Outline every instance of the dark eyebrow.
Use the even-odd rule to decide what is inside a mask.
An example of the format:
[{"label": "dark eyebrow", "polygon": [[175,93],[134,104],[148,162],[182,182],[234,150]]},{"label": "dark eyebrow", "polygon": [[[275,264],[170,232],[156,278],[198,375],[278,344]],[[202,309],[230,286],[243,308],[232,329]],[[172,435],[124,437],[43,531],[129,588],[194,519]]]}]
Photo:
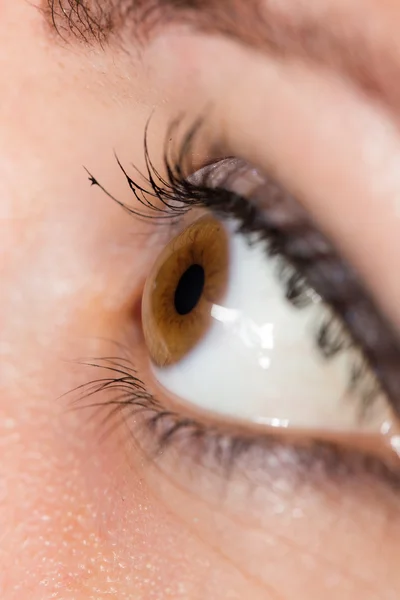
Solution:
[{"label": "dark eyebrow", "polygon": [[[269,0],[43,0],[47,20],[64,39],[73,36],[89,44],[98,43],[104,46],[128,32],[138,45],[143,45],[162,30],[173,24],[183,25],[194,31],[225,37],[242,45],[284,60],[293,60],[314,63],[332,70],[351,80],[360,89],[390,105],[400,105],[400,88],[397,84],[400,72],[400,58],[397,49],[387,38],[387,28],[383,27],[371,31],[370,22],[381,16],[367,10],[352,11],[335,6],[335,1],[325,0],[323,7],[316,11],[314,5],[290,0],[278,4]],[[396,23],[386,23],[387,27]]]}]

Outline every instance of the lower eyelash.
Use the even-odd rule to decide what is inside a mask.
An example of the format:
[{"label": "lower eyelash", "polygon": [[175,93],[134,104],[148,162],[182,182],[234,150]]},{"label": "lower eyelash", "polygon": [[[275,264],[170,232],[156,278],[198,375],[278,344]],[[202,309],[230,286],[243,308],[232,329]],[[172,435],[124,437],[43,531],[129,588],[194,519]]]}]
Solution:
[{"label": "lower eyelash", "polygon": [[[134,435],[145,457],[151,461],[164,461],[169,450],[175,450],[180,464],[175,467],[184,468],[193,474],[193,467],[202,467],[209,473],[213,473],[222,483],[234,477],[243,478],[251,487],[255,484],[252,474],[256,473],[257,485],[273,485],[284,479],[295,490],[302,486],[336,484],[349,486],[381,483],[397,494],[400,487],[400,474],[395,466],[377,457],[344,447],[338,444],[310,438],[307,443],[297,443],[267,432],[252,434],[234,434],[216,425],[210,425],[165,409],[159,401],[147,389],[145,383],[141,381],[129,359],[115,356],[76,362],[81,365],[100,370],[109,375],[86,383],[67,393],[74,396],[72,407],[79,410],[96,408],[96,420],[103,412],[102,426],[110,426],[105,434],[110,433],[123,422],[127,424],[130,431],[135,423]],[[92,402],[90,398],[107,392],[107,399]]]}]

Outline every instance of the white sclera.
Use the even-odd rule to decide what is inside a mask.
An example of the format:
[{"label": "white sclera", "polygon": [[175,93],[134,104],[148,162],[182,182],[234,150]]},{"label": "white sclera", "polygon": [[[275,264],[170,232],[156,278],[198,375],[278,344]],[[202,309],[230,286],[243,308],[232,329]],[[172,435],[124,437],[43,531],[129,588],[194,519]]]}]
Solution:
[{"label": "white sclera", "polygon": [[230,236],[230,280],[223,306],[212,306],[213,323],[207,334],[195,348],[178,364],[164,368],[154,368],[157,379],[167,390],[198,407],[237,419],[266,424],[270,426],[349,431],[380,431],[389,418],[389,405],[382,394],[362,419],[362,399],[359,391],[349,392],[350,373],[355,354],[345,350],[329,360],[324,358],[316,340],[317,326],[327,308],[317,294],[312,294],[312,302],[305,307],[296,308],[285,298],[283,285],[277,276],[276,259],[267,258],[262,244],[249,245],[244,236],[236,233]]}]

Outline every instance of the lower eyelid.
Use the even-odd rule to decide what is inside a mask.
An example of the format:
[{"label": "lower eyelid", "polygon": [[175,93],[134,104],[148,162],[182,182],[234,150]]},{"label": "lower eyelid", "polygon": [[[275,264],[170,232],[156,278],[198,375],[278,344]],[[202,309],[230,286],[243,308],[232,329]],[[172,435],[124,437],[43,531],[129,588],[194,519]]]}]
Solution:
[{"label": "lower eyelid", "polygon": [[[289,482],[293,488],[312,485],[318,486],[337,485],[342,488],[348,486],[378,485],[397,494],[400,486],[400,466],[397,459],[386,447],[382,438],[367,436],[350,437],[326,435],[325,440],[315,440],[315,432],[311,432],[309,440],[302,432],[301,436],[282,436],[264,429],[250,435],[236,426],[236,433],[229,423],[218,426],[210,420],[194,418],[193,414],[175,412],[153,396],[145,384],[135,380],[136,370],[132,368],[130,358],[94,359],[90,361],[90,369],[96,368],[99,377],[90,381],[77,392],[71,392],[74,404],[80,409],[100,409],[102,427],[112,431],[124,421],[142,452],[160,465],[168,478],[182,477],[199,467],[225,480],[243,478],[252,486],[252,474],[256,472],[257,484],[266,485],[283,478]],[[134,398],[139,384],[140,398]],[[131,378],[135,385],[130,385]]]},{"label": "lower eyelid", "polygon": [[[299,449],[306,454],[312,453],[314,447],[323,447],[335,449],[337,457],[347,452],[377,458],[393,467],[397,467],[398,459],[393,452],[393,440],[400,428],[395,420],[391,426],[388,421],[379,433],[364,431],[357,432],[309,428],[290,428],[283,424],[257,423],[221,414],[189,404],[186,400],[167,392],[154,378],[151,366],[146,358],[142,363],[140,370],[144,375],[146,385],[153,396],[159,400],[162,411],[169,413],[174,422],[173,426],[180,421],[193,429],[197,428],[206,435],[207,430],[215,437],[219,436],[227,442],[230,438],[249,446],[254,443],[255,446],[276,448],[278,447]],[[168,428],[164,431],[167,435]]]},{"label": "lower eyelid", "polygon": [[[242,454],[242,466],[236,465],[238,469],[246,470],[244,465],[248,464],[250,471],[264,463],[267,468],[266,476],[272,477],[271,467],[278,457],[284,461],[288,476],[294,477],[299,484],[319,478],[343,482],[357,476],[382,482],[394,489],[400,484],[400,465],[397,455],[393,451],[392,443],[398,429],[396,424],[386,432],[386,436],[365,433],[357,435],[325,431],[278,431],[273,428],[238,422],[234,419],[219,418],[214,414],[196,409],[191,410],[188,404],[179,398],[165,397],[165,392],[157,383],[152,375],[148,356],[143,352],[144,342],[142,331],[135,328],[119,346],[112,364],[107,360],[92,361],[100,370],[102,379],[110,377],[110,384],[106,391],[108,399],[115,400],[118,393],[124,392],[123,406],[117,401],[112,405],[103,404],[107,423],[107,411],[114,410],[117,418],[123,417],[133,436],[145,440],[143,451],[156,458],[171,448],[175,456],[181,446],[182,455],[187,457],[189,469],[201,463],[204,468],[216,471],[225,479],[227,475],[227,464],[235,472],[235,463]],[[140,385],[140,403],[136,405],[130,385],[131,380]],[[81,406],[88,403],[83,390]],[[96,404],[102,404],[103,400],[94,398]],[[126,375],[128,379],[121,384],[121,379]],[[116,374],[108,368],[119,370]],[[133,355],[131,348],[136,348]]]}]

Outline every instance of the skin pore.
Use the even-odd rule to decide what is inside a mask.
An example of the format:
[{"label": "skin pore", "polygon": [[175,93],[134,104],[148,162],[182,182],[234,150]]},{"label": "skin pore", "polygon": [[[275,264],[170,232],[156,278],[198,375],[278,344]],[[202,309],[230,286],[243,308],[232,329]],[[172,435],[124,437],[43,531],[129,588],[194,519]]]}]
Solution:
[{"label": "skin pore", "polygon": [[[2,599],[99,599],[269,600],[396,599],[400,592],[398,487],[362,465],[348,467],[344,456],[330,471],[322,460],[302,460],[289,444],[243,457],[228,476],[212,465],[196,465],[173,449],[155,460],[143,451],[144,437],[118,419],[107,419],[107,410],[85,409],[77,394],[63,395],[108,373],[80,362],[123,353],[147,379],[145,349],[133,315],[155,257],[169,240],[154,225],[135,220],[89,181],[85,168],[118,199],[131,207],[136,202],[115,160],[114,151],[123,164],[145,170],[143,140],[145,128],[152,114],[148,140],[153,163],[162,165],[165,136],[172,121],[183,112],[192,122],[209,106],[206,130],[211,141],[225,146],[227,156],[239,156],[275,177],[292,191],[358,274],[395,331],[400,328],[400,280],[395,274],[400,251],[398,89],[400,55],[397,46],[400,8],[391,0],[281,2],[286,31],[273,29],[275,44],[260,45],[261,25],[250,34],[245,17],[242,21],[241,40],[202,17],[157,19],[135,39],[131,25],[114,16],[119,29],[99,36],[94,24],[79,29],[79,12],[56,9],[55,24],[40,2],[12,1],[0,8],[0,174],[0,532],[0,595]],[[287,23],[295,29],[295,21],[314,24],[296,38]],[[200,146],[195,160],[204,165],[211,154]],[[240,11],[247,2],[238,0],[230,5]]]}]

